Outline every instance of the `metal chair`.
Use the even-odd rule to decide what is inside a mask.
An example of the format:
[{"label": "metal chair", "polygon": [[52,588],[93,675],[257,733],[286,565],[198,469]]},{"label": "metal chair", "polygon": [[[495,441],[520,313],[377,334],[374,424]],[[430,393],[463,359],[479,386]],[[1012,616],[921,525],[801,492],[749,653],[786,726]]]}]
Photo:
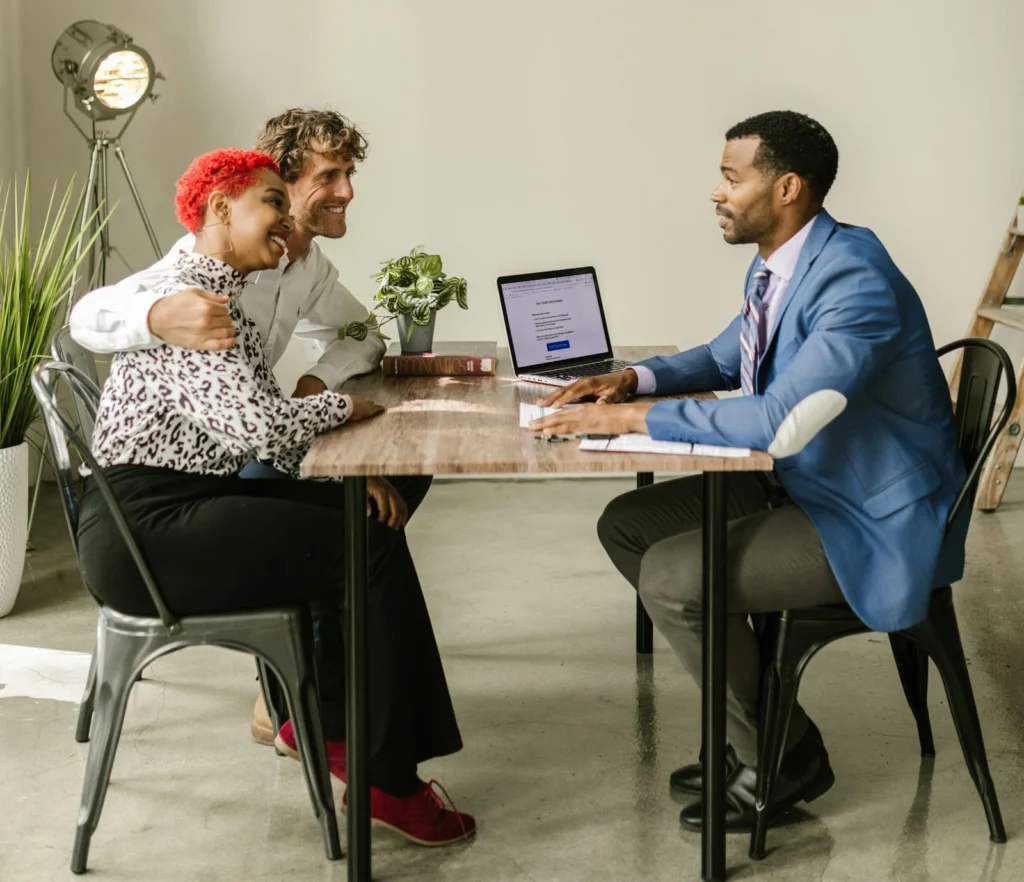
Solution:
[{"label": "metal chair", "polygon": [[315,679],[311,621],[306,606],[287,606],[224,614],[179,617],[168,607],[110,487],[91,452],[57,406],[53,375],[61,376],[78,393],[88,389],[88,378],[72,365],[52,361],[35,368],[31,383],[44,417],[65,512],[73,537],[77,533],[79,506],[70,467],[69,443],[77,450],[90,472],[108,507],[159,616],[152,618],[128,616],[101,604],[93,663],[95,717],[71,864],[73,873],[85,873],[90,841],[98,823],[132,685],[144,667],[163,655],[192,645],[213,645],[253,654],[273,672],[285,690],[314,812],[321,825],[328,860],[342,857]]},{"label": "metal chair", "polygon": [[[101,393],[95,361],[91,353],[75,342],[71,336],[69,326],[65,325],[56,332],[51,342],[51,351],[55,361],[74,366],[78,372],[64,375],[70,391],[83,445],[91,448],[93,430]],[[88,743],[94,705],[95,677],[96,662],[94,649],[91,660],[85,690],[80,705],[75,734],[76,742]],[[61,486],[63,507],[77,561],[78,542],[76,528],[78,520],[78,498],[75,486],[71,482]]]},{"label": "metal chair", "polygon": [[[916,626],[888,635],[906,698],[916,721],[923,757],[934,757],[935,751],[927,705],[928,660],[934,661],[941,676],[969,772],[977,788],[985,810],[992,843],[1006,842],[1006,835],[992,779],[949,586],[941,587],[933,593],[928,617]],[[748,855],[755,860],[763,859],[772,794],[780,769],[791,715],[801,677],[809,661],[820,649],[839,638],[871,631],[846,604],[836,604],[769,614],[759,624],[765,671],[760,712],[756,817]],[[1016,399],[1013,365],[1004,349],[989,339],[971,338],[953,342],[938,349],[939,357],[962,347],[964,357],[955,406],[958,445],[968,474],[947,517],[946,535],[966,532],[975,494],[984,462],[1006,424]],[[1001,377],[1006,388],[1006,399],[994,423],[993,418]]]},{"label": "metal chair", "polygon": [[78,421],[79,430],[83,441],[91,447],[92,433],[94,428],[101,387],[94,355],[71,338],[70,326],[66,325],[56,331],[51,342],[51,353],[55,361],[67,364],[76,368],[80,375],[78,382],[86,385],[81,391],[72,386],[72,401]]}]

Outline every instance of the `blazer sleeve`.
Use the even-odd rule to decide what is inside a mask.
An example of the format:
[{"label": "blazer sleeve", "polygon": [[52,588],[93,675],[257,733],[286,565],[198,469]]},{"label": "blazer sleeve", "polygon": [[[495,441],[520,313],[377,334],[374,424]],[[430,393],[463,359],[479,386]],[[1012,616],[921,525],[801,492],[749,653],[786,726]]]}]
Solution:
[{"label": "blazer sleeve", "polygon": [[[688,350],[673,356],[662,356],[652,358],[639,363],[653,371],[656,384],[655,393],[662,395],[667,395],[697,392],[732,390],[740,387],[740,354],[739,343],[742,321],[742,312],[711,342]],[[751,276],[761,259],[756,255],[748,268],[744,283],[744,292],[749,287]]]},{"label": "blazer sleeve", "polygon": [[902,322],[895,291],[886,276],[868,263],[835,263],[828,278],[822,282],[823,289],[807,312],[810,332],[793,358],[762,394],[711,401],[677,400],[660,402],[648,412],[647,426],[652,438],[766,450],[782,422],[794,407],[814,392],[833,389],[847,399],[857,393],[891,362],[898,347]]},{"label": "blazer sleeve", "polygon": [[722,333],[710,342],[672,356],[657,356],[640,362],[640,366],[647,367],[654,374],[656,394],[665,395],[704,391],[732,390],[739,386],[740,357],[739,340],[742,316],[737,316]]}]

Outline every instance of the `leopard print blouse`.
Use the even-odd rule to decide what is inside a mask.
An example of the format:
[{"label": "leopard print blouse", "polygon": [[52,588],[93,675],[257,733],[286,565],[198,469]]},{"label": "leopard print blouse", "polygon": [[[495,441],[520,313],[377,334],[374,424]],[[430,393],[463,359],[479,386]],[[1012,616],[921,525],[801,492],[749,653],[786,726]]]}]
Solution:
[{"label": "leopard print blouse", "polygon": [[262,340],[254,323],[243,314],[236,301],[244,286],[244,277],[221,260],[181,250],[166,279],[153,290],[166,296],[187,287],[197,287],[228,296],[230,313],[238,342],[234,348],[220,351],[198,351],[165,344],[155,348],[116,354],[102,394],[93,435],[93,453],[101,466],[131,464],[161,467],[191,473],[225,476],[236,473],[252,459],[273,460],[277,469],[296,476],[303,456],[316,435],[346,422],[352,410],[351,398],[328,391],[301,399],[284,398],[263,352]]}]

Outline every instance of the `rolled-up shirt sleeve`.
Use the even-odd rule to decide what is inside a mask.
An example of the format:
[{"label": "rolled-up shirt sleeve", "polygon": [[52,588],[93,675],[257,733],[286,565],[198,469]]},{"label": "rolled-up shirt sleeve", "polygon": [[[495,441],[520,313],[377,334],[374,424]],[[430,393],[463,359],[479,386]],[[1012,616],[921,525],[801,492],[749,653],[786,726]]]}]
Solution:
[{"label": "rolled-up shirt sleeve", "polygon": [[154,289],[167,278],[179,251],[191,251],[195,238],[187,235],[177,242],[166,255],[155,264],[113,285],[97,289],[84,295],[75,305],[70,314],[69,323],[72,338],[80,345],[96,353],[104,354],[149,349],[162,345],[163,341],[151,332],[149,325],[149,313],[153,306],[163,295],[156,293]]},{"label": "rolled-up shirt sleeve", "polygon": [[371,372],[379,366],[385,350],[385,344],[370,333],[363,341],[348,337],[339,340],[338,331],[352,321],[365,321],[370,311],[339,281],[337,268],[318,250],[309,256],[316,261],[316,282],[301,319],[296,325],[295,336],[316,341],[321,348],[321,355],[317,363],[304,371],[304,375],[317,377],[330,389],[336,390],[351,377]]}]

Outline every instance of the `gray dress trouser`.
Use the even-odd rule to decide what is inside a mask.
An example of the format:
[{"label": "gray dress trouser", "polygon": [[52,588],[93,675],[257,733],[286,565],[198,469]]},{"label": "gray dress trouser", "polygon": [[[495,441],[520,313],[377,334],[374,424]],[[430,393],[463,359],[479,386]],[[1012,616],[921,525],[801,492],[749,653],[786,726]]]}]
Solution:
[{"label": "gray dress trouser", "polygon": [[[828,563],[819,536],[805,513],[783,493],[780,501],[762,474],[734,473],[727,480],[728,549],[727,554],[727,735],[741,762],[756,768],[757,750],[757,713],[761,681],[759,649],[748,615],[843,602],[843,596]],[[637,591],[653,623],[699,686],[702,680],[702,479],[700,475],[657,483],[619,496],[608,505],[598,524],[599,538],[615,566]],[[809,720],[797,704],[790,725],[787,750],[805,734]]]}]

